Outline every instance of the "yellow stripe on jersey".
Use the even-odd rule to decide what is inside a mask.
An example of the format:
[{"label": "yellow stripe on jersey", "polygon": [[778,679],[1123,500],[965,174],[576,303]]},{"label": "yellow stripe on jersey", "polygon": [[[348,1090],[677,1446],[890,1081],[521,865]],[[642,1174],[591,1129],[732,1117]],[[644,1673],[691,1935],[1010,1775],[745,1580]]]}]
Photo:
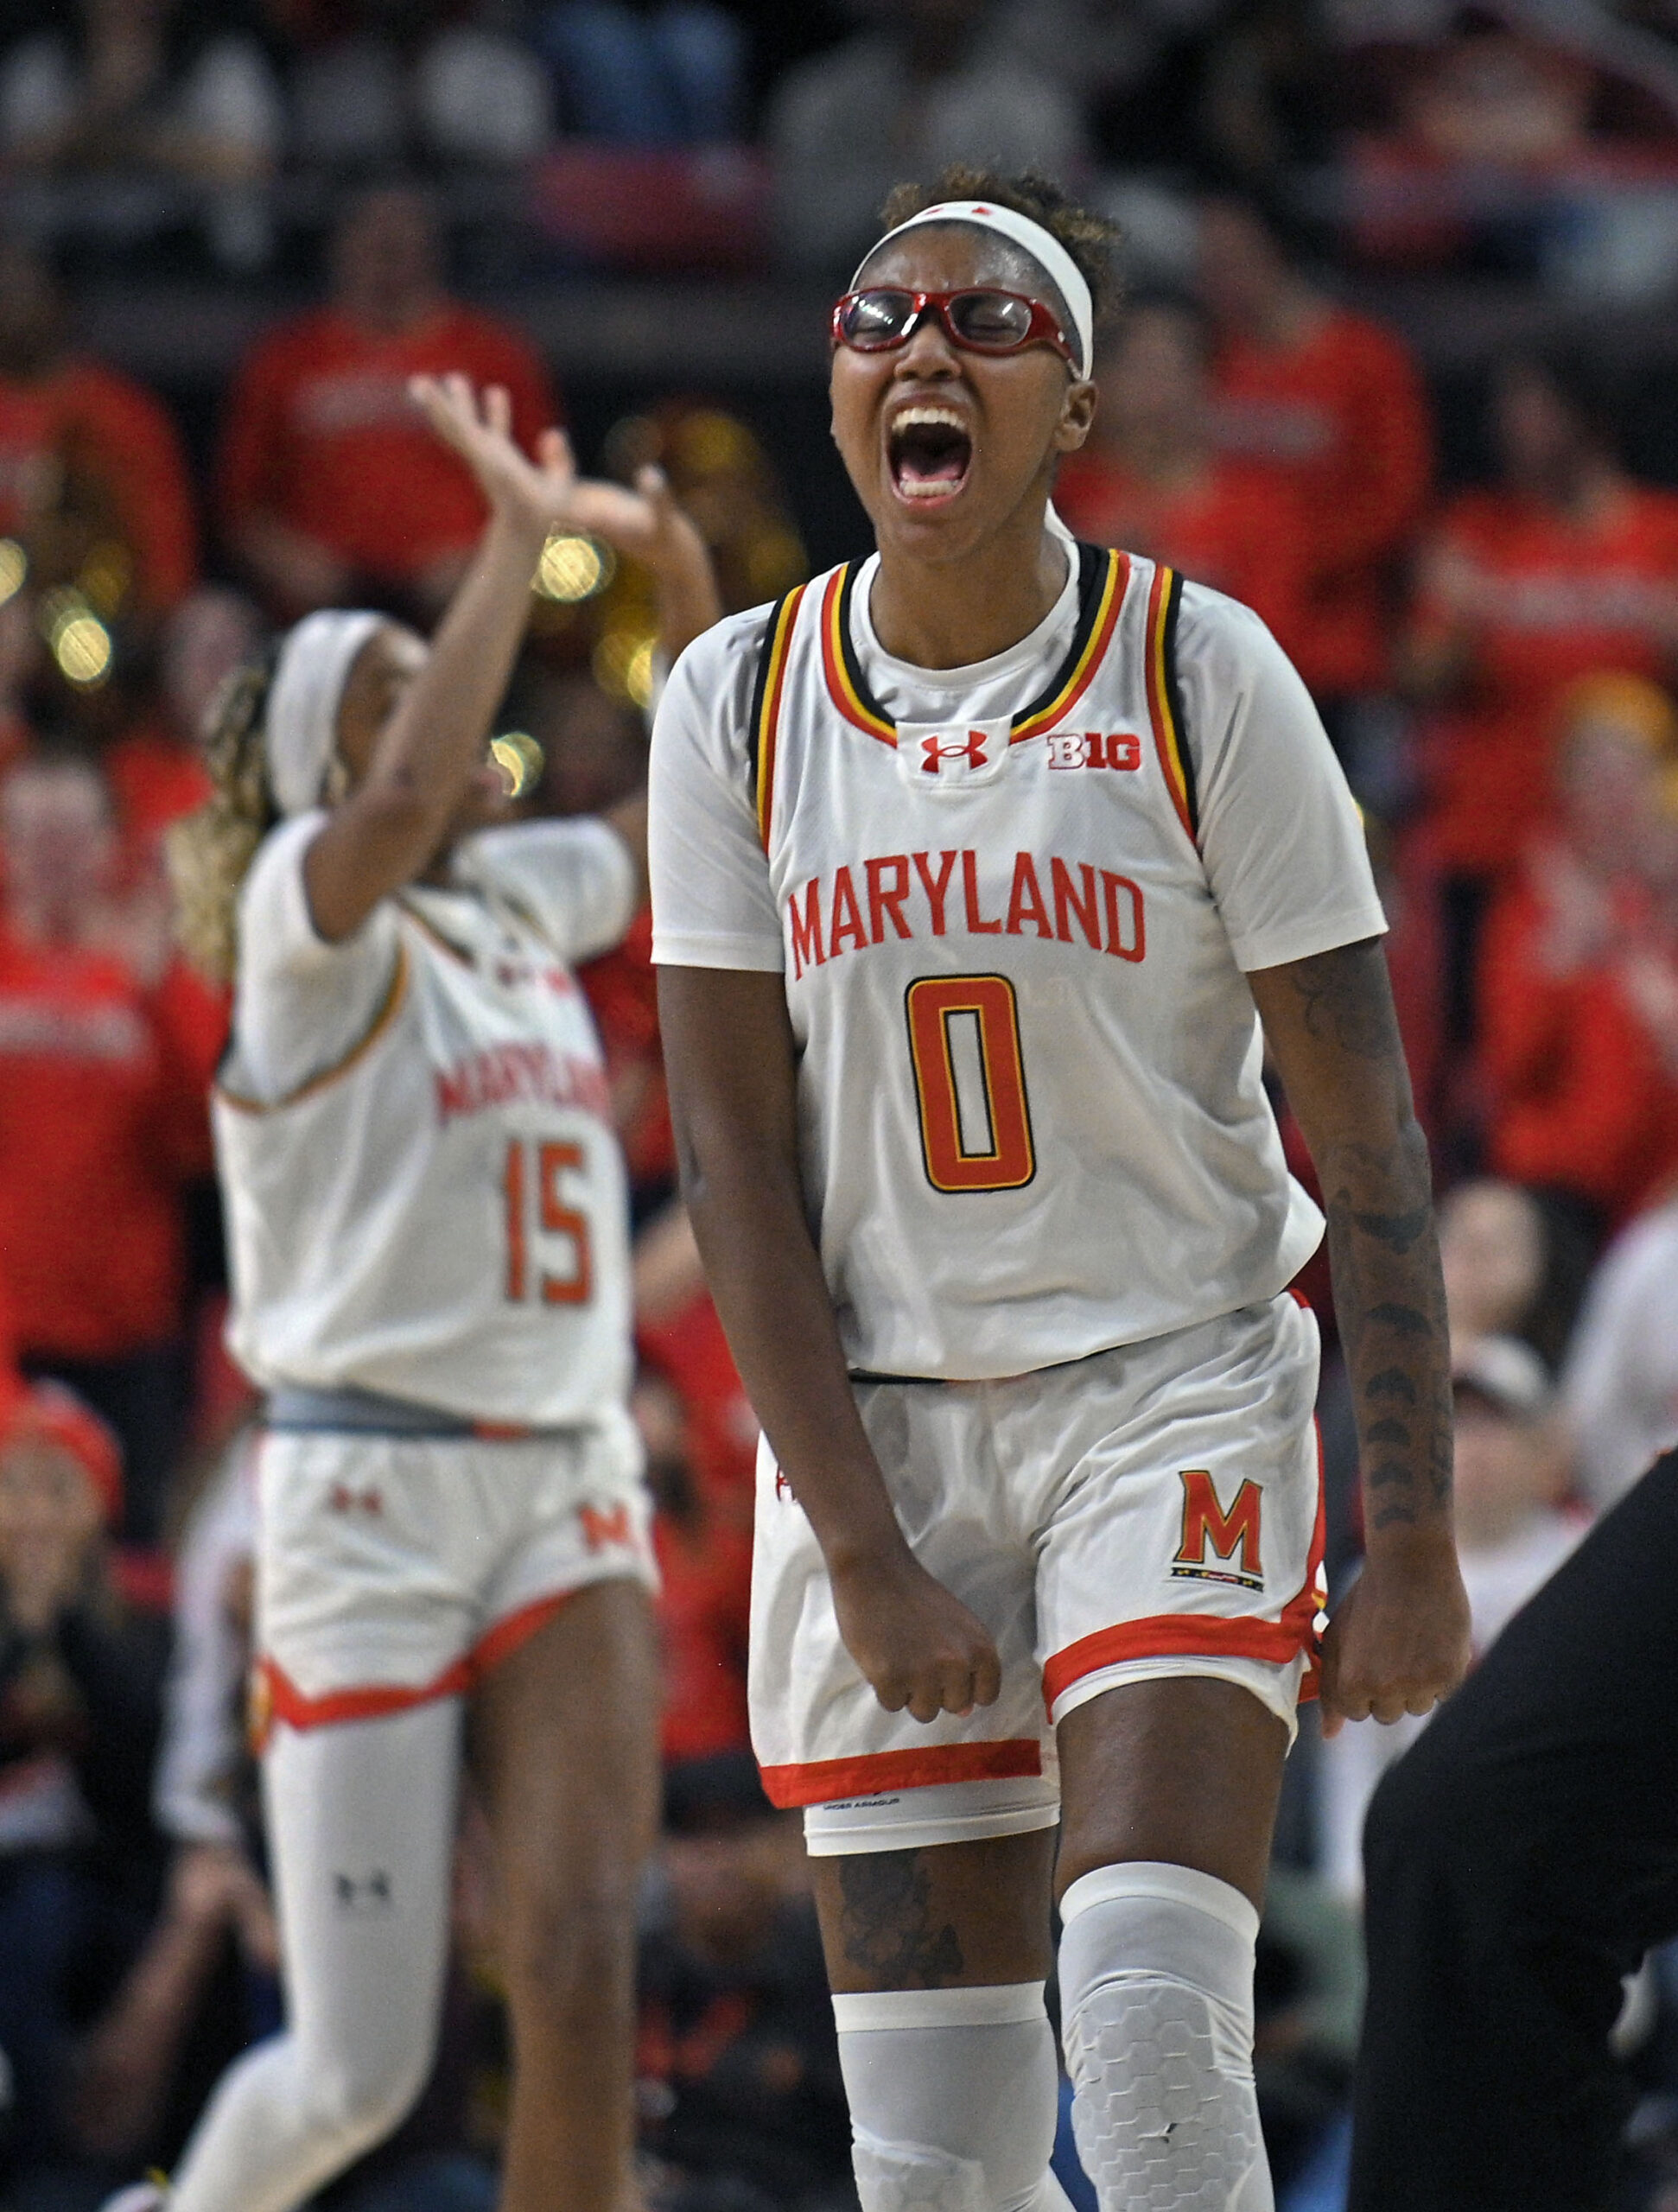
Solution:
[{"label": "yellow stripe on jersey", "polygon": [[1165,564],[1158,564],[1151,587],[1146,626],[1147,693],[1156,751],[1176,812],[1192,842],[1197,836],[1197,813],[1192,764],[1180,724],[1171,655],[1181,586],[1181,576]]},{"label": "yellow stripe on jersey", "polygon": [[779,727],[790,639],[806,587],[801,585],[785,596],[774,613],[760,673],[754,751],[757,818],[760,842],[767,851],[771,832]]},{"label": "yellow stripe on jersey", "polygon": [[410,979],[410,963],[406,947],[398,944],[396,968],[387,995],[366,1032],[340,1060],[306,1080],[299,1087],[269,1103],[234,1092],[218,1081],[213,1087],[214,1094],[230,1107],[244,1114],[263,1116],[288,1108],[317,1094],[343,1077],[361,1061],[389,1028],[405,999]]},{"label": "yellow stripe on jersey", "polygon": [[1070,713],[1091,681],[1109,643],[1128,578],[1129,563],[1123,553],[1109,550],[1104,552],[1105,571],[1082,645],[1049,701],[1014,722],[1011,742],[1019,742],[1045,732]]},{"label": "yellow stripe on jersey", "polygon": [[833,571],[828,582],[822,608],[822,646],[824,675],[830,697],[842,714],[857,728],[894,747],[897,743],[896,726],[866,696],[855,666],[849,630],[849,609],[857,563],[846,563]]}]

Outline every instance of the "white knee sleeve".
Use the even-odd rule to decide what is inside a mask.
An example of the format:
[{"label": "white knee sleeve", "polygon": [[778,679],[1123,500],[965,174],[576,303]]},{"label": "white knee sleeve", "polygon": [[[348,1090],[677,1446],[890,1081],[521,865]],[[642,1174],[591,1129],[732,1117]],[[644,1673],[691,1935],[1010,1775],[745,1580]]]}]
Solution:
[{"label": "white knee sleeve", "polygon": [[288,2029],[247,2054],[223,2080],[186,2151],[169,2202],[172,2212],[288,2212],[396,2125],[422,2089],[431,2062],[446,1961],[461,1734],[459,1700],[447,1700],[376,1720],[340,1724],[300,1734],[282,1728],[266,1754],[264,1783],[287,1990]]},{"label": "white knee sleeve", "polygon": [[853,2121],[855,2171],[862,2212],[1067,2212],[1066,2201],[1047,2168],[1057,2120],[1057,2068],[1041,1983],[838,1996],[834,2000],[842,2068]]},{"label": "white knee sleeve", "polygon": [[1065,2054],[1074,2088],[1073,2123],[1079,2155],[1105,2212],[1270,2212],[1274,2206],[1252,2077],[1253,1974],[1258,1915],[1249,1901],[1230,1885],[1194,1870],[1156,1862],[1128,1862],[1102,1868],[1076,1881],[1065,1895],[1059,1967]]}]

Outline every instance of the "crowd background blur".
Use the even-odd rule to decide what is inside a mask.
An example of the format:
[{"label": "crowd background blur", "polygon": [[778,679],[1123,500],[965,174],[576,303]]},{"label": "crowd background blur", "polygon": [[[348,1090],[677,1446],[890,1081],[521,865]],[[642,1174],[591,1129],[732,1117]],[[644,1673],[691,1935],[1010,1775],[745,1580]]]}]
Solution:
[{"label": "crowd background blur", "polygon": [[[1678,1427],[1678,4],[1649,0],[13,0],[0,23],[0,2209],[73,2212],[177,2147],[219,2066],[282,2015],[244,1687],[250,1656],[251,1398],[220,1349],[226,1277],[205,1112],[226,1010],[174,949],[162,845],[206,790],[197,734],[220,682],[308,608],[362,602],[425,624],[446,598],[481,519],[474,489],[409,409],[408,375],[454,369],[508,386],[520,435],[564,420],[588,468],[624,479],[656,460],[710,543],[729,607],[753,606],[866,541],[825,429],[825,320],[893,185],[959,159],[1055,173],[1123,223],[1132,307],[1103,336],[1098,428],[1058,488],[1077,531],[1160,556],[1257,607],[1305,672],[1367,815],[1410,1065],[1437,1164],[1455,1359],[1462,1548],[1482,1647]],[[843,2099],[797,1826],[765,1803],[746,1745],[744,1674],[754,1433],[677,1199],[645,918],[588,976],[633,1182],[641,1421],[664,1577],[666,1834],[645,1903],[640,2098],[647,2186],[659,2212],[838,2212],[851,2202]],[[1401,1733],[1357,1726],[1325,1746],[1308,1723],[1291,1767],[1261,1954],[1259,2083],[1283,2212],[1333,2212],[1344,2199],[1344,2092],[1358,2027],[1358,1822]],[[608,805],[643,776],[657,627],[651,579],[582,535],[549,543],[496,754],[524,808],[564,814]],[[361,2212],[489,2208],[505,2068],[493,1875],[470,1806],[460,1833],[454,1963],[438,2073],[402,2133],[322,2200]],[[1630,1995],[1619,2036],[1639,2090],[1626,2208],[1678,2209],[1678,1959],[1656,1959]],[[1336,1592],[1361,1550],[1350,1409],[1322,1262],[1306,1272],[1328,1344],[1321,1402]]]}]

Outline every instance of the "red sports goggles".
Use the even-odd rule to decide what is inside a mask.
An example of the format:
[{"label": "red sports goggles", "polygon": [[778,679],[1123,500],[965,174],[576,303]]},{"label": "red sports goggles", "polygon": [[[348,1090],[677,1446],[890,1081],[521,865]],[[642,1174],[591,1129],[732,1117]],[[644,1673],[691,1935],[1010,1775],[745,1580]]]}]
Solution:
[{"label": "red sports goggles", "polygon": [[1058,320],[1042,302],[1025,296],[991,288],[970,288],[940,293],[893,287],[872,287],[844,295],[834,306],[831,322],[831,342],[864,352],[896,350],[906,344],[926,314],[934,314],[951,342],[963,349],[987,354],[1009,354],[1037,342],[1048,344],[1075,368],[1074,353]]}]

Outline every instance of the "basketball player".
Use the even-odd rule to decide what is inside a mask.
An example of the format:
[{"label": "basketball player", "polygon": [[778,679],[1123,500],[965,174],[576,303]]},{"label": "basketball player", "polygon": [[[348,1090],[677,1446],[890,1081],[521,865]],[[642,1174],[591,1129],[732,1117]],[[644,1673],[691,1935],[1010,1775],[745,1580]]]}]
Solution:
[{"label": "basketball player", "polygon": [[879,550],[706,636],[676,668],[655,728],[651,787],[655,955],[689,1205],[734,1351],[762,1421],[752,1682],[755,1741],[772,1797],[805,1809],[866,2211],[1017,2212],[1051,2205],[1055,2067],[1045,2005],[1052,1878],[1065,1926],[1058,1974],[1079,2150],[1105,2209],[1270,2206],[1251,2069],[1253,1949],[1281,1765],[1316,1652],[1322,1533],[1313,1415],[1318,1331],[1287,1288],[1324,1226],[1287,1171],[1260,1072],[1267,1040],[1319,1167],[1365,1465],[1370,1560],[1321,1646],[1321,1690],[1332,1717],[1424,1712],[1461,1676],[1469,1640],[1450,1524],[1448,1355],[1424,1144],[1412,1115],[1357,817],[1304,688],[1255,616],[1141,558],[1071,543],[1047,504],[1057,461],[1084,439],[1103,228],[1044,182],[951,173],[933,206],[906,190],[832,317],[832,429]]},{"label": "basketball player", "polygon": [[625,1185],[599,1048],[572,967],[621,935],[643,894],[639,806],[603,820],[510,825],[486,742],[526,623],[535,565],[550,528],[584,520],[661,564],[675,598],[707,599],[704,551],[661,490],[578,486],[557,431],[529,459],[512,440],[507,394],[453,378],[413,385],[431,428],[470,465],[491,510],[481,543],[432,644],[370,613],[313,614],[232,692],[210,747],[219,793],[187,829],[177,869],[189,943],[235,975],[233,1035],[213,1106],[233,1267],[232,1347],[270,1396],[258,1469],[257,1622],[266,1811],[288,1995],[287,2031],[248,2054],[223,2081],[168,2191],[141,2188],[119,2202],[182,2212],[287,2212],[398,2122],[430,2071],[448,1947],[451,1861],[464,1747],[495,1835],[516,2069],[500,2203],[510,2212],[617,2212],[630,2186],[633,1905],[657,1801],[656,1675],[647,1595],[653,1579],[638,1446],[627,1413],[629,1314]]}]

